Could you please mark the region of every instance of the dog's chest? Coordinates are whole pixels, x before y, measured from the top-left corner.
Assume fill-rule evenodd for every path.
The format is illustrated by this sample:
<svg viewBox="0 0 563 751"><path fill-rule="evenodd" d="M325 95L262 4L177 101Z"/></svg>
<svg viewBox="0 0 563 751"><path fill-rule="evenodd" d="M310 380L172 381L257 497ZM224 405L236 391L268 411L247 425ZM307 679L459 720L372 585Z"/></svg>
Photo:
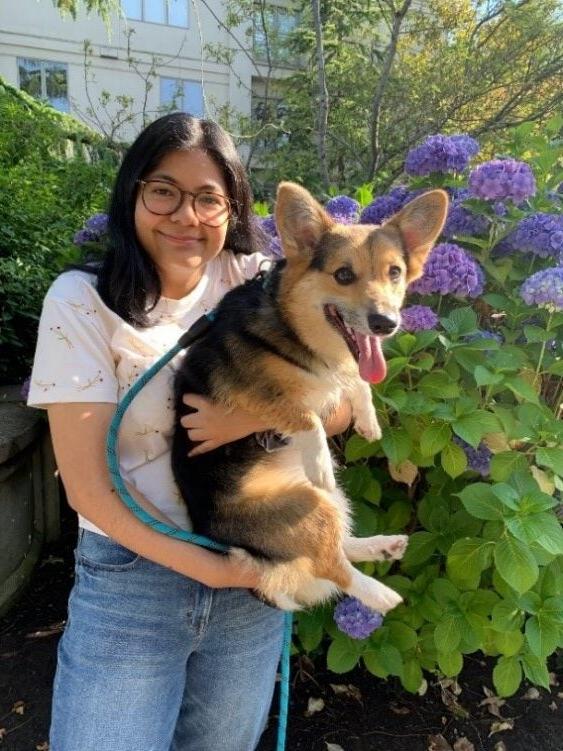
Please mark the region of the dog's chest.
<svg viewBox="0 0 563 751"><path fill-rule="evenodd" d="M345 371L341 371L337 370L331 371L327 369L319 374L317 378L311 380L304 401L306 406L321 417L325 417L335 410L342 401L343 396L352 391L359 377L355 374Z"/></svg>

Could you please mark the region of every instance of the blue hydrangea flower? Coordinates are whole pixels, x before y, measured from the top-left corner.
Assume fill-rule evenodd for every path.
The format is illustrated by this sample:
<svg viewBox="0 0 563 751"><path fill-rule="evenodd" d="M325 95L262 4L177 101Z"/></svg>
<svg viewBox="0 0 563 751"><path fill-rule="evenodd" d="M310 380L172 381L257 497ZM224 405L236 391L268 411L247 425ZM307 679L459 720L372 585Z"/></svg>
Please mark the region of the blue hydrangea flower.
<svg viewBox="0 0 563 751"><path fill-rule="evenodd" d="M511 159L496 159L484 163L475 168L469 175L469 188L472 196L487 200L511 200L518 205L531 196L535 195L536 187L534 176L531 169L526 163Z"/></svg>
<svg viewBox="0 0 563 751"><path fill-rule="evenodd" d="M339 630L351 637L357 639L364 639L382 625L383 619L382 614L369 608L356 598L352 597L345 597L336 606L334 612L334 619Z"/></svg>
<svg viewBox="0 0 563 751"><path fill-rule="evenodd" d="M394 187L388 194L376 198L362 211L359 222L363 224L373 224L377 225L381 224L399 211L405 205L420 193L420 191L411 191L403 185Z"/></svg>
<svg viewBox="0 0 563 751"><path fill-rule="evenodd" d="M277 237L278 234L274 216L272 215L260 219L260 225L262 230L268 235L272 237Z"/></svg>
<svg viewBox="0 0 563 751"><path fill-rule="evenodd" d="M486 216L473 214L470 209L464 207L461 202L470 197L469 190L465 189L454 189L450 191L452 200L451 200L445 225L443 229L442 233L445 238L450 239L458 235L482 235L489 231L489 221Z"/></svg>
<svg viewBox="0 0 563 751"><path fill-rule="evenodd" d="M550 310L554 310L563 311L563 265L538 271L525 281L520 290L520 294L523 300L529 305L533 305Z"/></svg>
<svg viewBox="0 0 563 751"><path fill-rule="evenodd" d="M401 328L408 332L413 332L425 330L430 330L436 328L438 321L438 316L430 307L422 305L415 305L404 308L401 312Z"/></svg>
<svg viewBox="0 0 563 751"><path fill-rule="evenodd" d="M108 215L104 213L99 213L94 215L87 220L85 224L85 228L98 235L102 235L106 233L108 228Z"/></svg>
<svg viewBox="0 0 563 751"><path fill-rule="evenodd" d="M467 166L470 160L479 150L479 145L474 139L466 135L447 136L438 134L429 137L421 144L408 152L405 163L405 171L411 176L425 176L435 172L447 173L452 172L462 172Z"/></svg>
<svg viewBox="0 0 563 751"><path fill-rule="evenodd" d="M328 214L337 222L341 224L348 224L357 223L360 211L360 204L356 200L344 195L340 195L331 199L326 203L325 208Z"/></svg>
<svg viewBox="0 0 563 751"><path fill-rule="evenodd" d="M557 258L563 249L563 215L543 213L536 213L521 220L515 230L505 239L505 243L509 245L512 249L531 253L542 258L553 257Z"/></svg>
<svg viewBox="0 0 563 751"><path fill-rule="evenodd" d="M477 297L482 293L485 281L485 275L479 264L461 247L452 243L442 243L435 246L431 252L426 262L423 275L409 286L409 291L425 295L434 293L445 294L452 294L458 297Z"/></svg>
<svg viewBox="0 0 563 751"><path fill-rule="evenodd" d="M266 255L269 255L276 259L279 259L283 258L283 252L280 239L277 237L271 237L268 245L265 251Z"/></svg>
<svg viewBox="0 0 563 751"><path fill-rule="evenodd" d="M482 442L475 449L458 436L454 436L453 440L457 445L461 447L466 455L468 464L468 468L484 476L490 475L490 462L492 457L492 453L488 447Z"/></svg>
<svg viewBox="0 0 563 751"><path fill-rule="evenodd" d="M81 246L89 242L95 242L99 240L99 236L95 233L90 230L86 229L82 229L75 233L73 239L73 243L78 246Z"/></svg>

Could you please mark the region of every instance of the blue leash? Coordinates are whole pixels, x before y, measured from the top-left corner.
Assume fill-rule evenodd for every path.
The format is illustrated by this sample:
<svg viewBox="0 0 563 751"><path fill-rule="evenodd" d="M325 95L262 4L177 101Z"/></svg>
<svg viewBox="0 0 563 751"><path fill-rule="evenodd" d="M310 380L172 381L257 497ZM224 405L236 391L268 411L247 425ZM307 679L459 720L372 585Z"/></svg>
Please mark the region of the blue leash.
<svg viewBox="0 0 563 751"><path fill-rule="evenodd" d="M177 344L148 369L132 386L118 405L108 431L106 443L106 455L108 468L114 488L123 502L141 521L163 534L214 550L226 552L229 548L206 537L173 527L155 518L142 508L130 494L122 478L119 467L118 434L123 416L133 400L146 383L181 351L198 338L209 325L211 313L197 320L194 324L180 339ZM281 680L280 685L278 730L276 751L284 751L288 716L290 656L292 629L292 612L287 612L285 616L280 668Z"/></svg>

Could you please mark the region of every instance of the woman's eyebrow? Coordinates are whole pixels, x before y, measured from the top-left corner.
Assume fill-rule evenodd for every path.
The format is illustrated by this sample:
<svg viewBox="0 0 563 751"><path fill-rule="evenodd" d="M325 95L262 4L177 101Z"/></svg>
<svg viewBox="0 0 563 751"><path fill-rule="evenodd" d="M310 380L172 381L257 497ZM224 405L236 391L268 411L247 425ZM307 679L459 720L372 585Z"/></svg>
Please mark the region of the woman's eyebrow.
<svg viewBox="0 0 563 751"><path fill-rule="evenodd" d="M208 191L223 194L224 192L219 184L213 183L206 183L195 188L195 192ZM171 176L164 173L159 173L150 174L149 179L157 179L172 183L180 188L179 184L175 178Z"/></svg>

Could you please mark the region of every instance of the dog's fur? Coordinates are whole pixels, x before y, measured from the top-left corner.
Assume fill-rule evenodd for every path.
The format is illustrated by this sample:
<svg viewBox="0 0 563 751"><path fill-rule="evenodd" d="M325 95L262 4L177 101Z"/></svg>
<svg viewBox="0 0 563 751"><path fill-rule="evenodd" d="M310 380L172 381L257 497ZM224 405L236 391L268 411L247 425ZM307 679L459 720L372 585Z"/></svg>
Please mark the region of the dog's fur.
<svg viewBox="0 0 563 751"><path fill-rule="evenodd" d="M420 276L426 258L443 225L447 209L447 195L439 189L420 196L382 226L336 224L306 190L292 183L281 183L277 194L276 221L286 257L263 279L257 278L229 292L220 303L209 331L191 347L176 376L175 387L177 419L172 459L175 478L188 507L195 531L233 547L231 552L260 573L259 594L283 609L294 609L319 602L340 589L384 613L402 601L398 594L375 579L360 573L350 562L401 558L406 547L406 535L353 538L347 499L336 484L322 421L340 402L344 393L351 401L355 430L371 441L381 436L368 383L360 378L353 343L349 346L351 328L361 337L388 336L397 329L407 284ZM288 445L268 454L252 435L190 459L186 456L192 445L179 419L191 410L182 403L183 393L199 393L231 408L240 407L266 421L274 430L291 438Z"/></svg>

